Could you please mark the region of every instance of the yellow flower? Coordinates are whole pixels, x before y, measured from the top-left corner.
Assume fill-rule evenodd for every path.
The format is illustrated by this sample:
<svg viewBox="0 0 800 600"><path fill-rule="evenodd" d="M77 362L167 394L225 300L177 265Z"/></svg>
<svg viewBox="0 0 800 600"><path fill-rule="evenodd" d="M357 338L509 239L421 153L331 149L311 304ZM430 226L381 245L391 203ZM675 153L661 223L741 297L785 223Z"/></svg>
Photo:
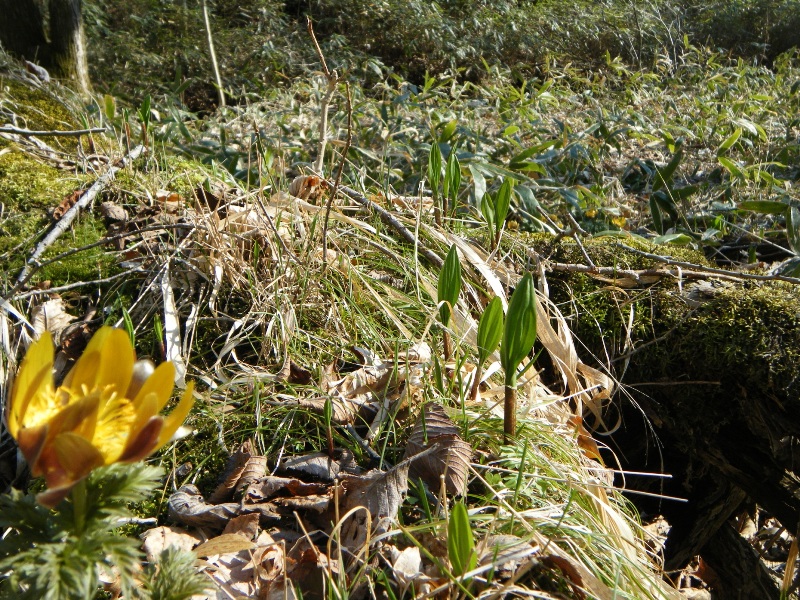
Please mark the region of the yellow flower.
<svg viewBox="0 0 800 600"><path fill-rule="evenodd" d="M103 326L93 337L84 352L58 388L54 387L53 376L54 347L50 334L46 332L28 350L12 388L6 415L8 430L16 440L34 475L44 477L48 489L36 498L42 505L53 507L65 497L73 487L97 467L118 462L133 462L143 459L167 443L186 418L193 404L192 384L188 385L178 405L168 417L159 414L170 398L174 387L174 366L169 362L162 363L143 381L133 373L145 370L146 361L138 362L128 336L124 331Z"/></svg>

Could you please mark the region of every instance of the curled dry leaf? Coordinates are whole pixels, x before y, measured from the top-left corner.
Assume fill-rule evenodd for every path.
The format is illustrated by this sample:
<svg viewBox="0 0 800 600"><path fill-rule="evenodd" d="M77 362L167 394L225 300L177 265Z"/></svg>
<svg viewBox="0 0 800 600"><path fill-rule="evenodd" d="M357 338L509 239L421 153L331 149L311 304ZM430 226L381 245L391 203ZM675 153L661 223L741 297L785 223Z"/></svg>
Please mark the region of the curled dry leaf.
<svg viewBox="0 0 800 600"><path fill-rule="evenodd" d="M353 509L362 507L366 510L355 511L341 526L341 543L354 554L358 553L365 544L370 533L378 535L387 531L394 520L407 492L409 461L404 461L387 472L373 470L361 476L345 476L342 481L343 493L341 499L342 508L340 512L344 515ZM372 532L368 528L368 522L372 523Z"/></svg>
<svg viewBox="0 0 800 600"><path fill-rule="evenodd" d="M113 202L107 201L100 204L100 212L102 216L108 223L121 222L126 222L129 218L127 211L121 206Z"/></svg>
<svg viewBox="0 0 800 600"><path fill-rule="evenodd" d="M312 203L316 203L328 189L328 184L322 179L316 176L310 176L302 175L295 178L290 185L289 192L290 195Z"/></svg>
<svg viewBox="0 0 800 600"><path fill-rule="evenodd" d="M443 476L446 492L457 496L465 492L472 452L471 446L460 437L458 428L447 415L442 407L435 403L429 403L423 410L414 427L407 443L405 457L413 457L436 444L438 449L413 461L408 475L413 479L420 478L433 490L438 491Z"/></svg>
<svg viewBox="0 0 800 600"><path fill-rule="evenodd" d="M85 191L80 189L72 192L63 198L57 207L53 210L52 215L53 219L56 221L60 220L68 210L72 208L80 199Z"/></svg>
<svg viewBox="0 0 800 600"><path fill-rule="evenodd" d="M298 479L273 476L270 475L262 478L250 484L247 489L245 495L248 501L253 501L258 502L272 499L278 496L288 497L299 496L307 496L323 494L327 491L327 486L322 484L314 483L307 483Z"/></svg>
<svg viewBox="0 0 800 600"><path fill-rule="evenodd" d="M336 461L324 453L314 453L306 455L291 457L284 459L279 468L279 472L286 474L310 477L323 482L332 483L341 473L360 474L361 470L356 462L353 454L348 450L344 450L336 454Z"/></svg>
<svg viewBox="0 0 800 600"><path fill-rule="evenodd" d="M533 545L516 536L510 535L488 535L480 541L477 547L479 559L479 565L493 565L495 576L501 580L510 578L524 562L528 561L539 551Z"/></svg>
<svg viewBox="0 0 800 600"><path fill-rule="evenodd" d="M209 502L216 504L229 500L237 493L242 491L265 474L267 469L267 460L265 456L256 454L251 440L247 440L238 451L231 455L228 461L222 482L218 486L210 497Z"/></svg>
<svg viewBox="0 0 800 600"><path fill-rule="evenodd" d="M248 540L255 540L259 534L259 515L256 513L250 513L235 517L229 521L222 533L225 534L237 534Z"/></svg>
<svg viewBox="0 0 800 600"><path fill-rule="evenodd" d="M42 335L45 331L49 331L58 346L61 342L62 333L77 317L69 314L66 310L63 301L60 297L55 297L33 308L31 318L31 322L38 337Z"/></svg>
<svg viewBox="0 0 800 600"><path fill-rule="evenodd" d="M158 561L162 552L168 548L174 547L184 551L189 551L202 542L200 537L181 528L164 526L160 526L146 531L141 536L143 543L143 549L149 563L154 564Z"/></svg>
<svg viewBox="0 0 800 600"><path fill-rule="evenodd" d="M184 485L169 498L168 504L169 518L174 521L187 525L198 527L207 527L217 529L223 529L230 519L238 515L240 505L236 503L212 504L207 503L196 486L192 485Z"/></svg>

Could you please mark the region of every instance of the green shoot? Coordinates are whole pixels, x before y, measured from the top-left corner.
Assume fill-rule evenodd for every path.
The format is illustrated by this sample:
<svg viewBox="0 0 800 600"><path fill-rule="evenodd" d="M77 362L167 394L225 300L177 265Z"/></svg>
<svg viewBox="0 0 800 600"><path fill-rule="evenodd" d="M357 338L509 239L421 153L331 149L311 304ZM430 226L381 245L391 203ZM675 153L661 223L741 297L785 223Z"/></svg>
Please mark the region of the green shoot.
<svg viewBox="0 0 800 600"><path fill-rule="evenodd" d="M452 355L452 340L447 330L453 310L458 300L461 288L461 267L455 244L450 249L442 267L438 281L437 296L439 307L439 314L443 329L444 361L449 361Z"/></svg>
<svg viewBox="0 0 800 600"><path fill-rule="evenodd" d="M501 363L505 373L504 417L504 442L509 443L516 430L516 398L517 372L519 366L522 361L530 352L536 339L535 287L530 273L526 273L521 280L510 299L500 351Z"/></svg>
<svg viewBox="0 0 800 600"><path fill-rule="evenodd" d="M453 574L458 577L462 576L476 567L477 563L477 554L475 550L474 536L466 507L462 501L455 503L450 513L447 529L448 533L447 538L448 556Z"/></svg>
<svg viewBox="0 0 800 600"><path fill-rule="evenodd" d="M480 384L484 363L497 347L503 334L503 312L501 298L495 297L488 305L481 316L479 322L477 336L477 347L478 357L470 395L470 401L475 403Z"/></svg>

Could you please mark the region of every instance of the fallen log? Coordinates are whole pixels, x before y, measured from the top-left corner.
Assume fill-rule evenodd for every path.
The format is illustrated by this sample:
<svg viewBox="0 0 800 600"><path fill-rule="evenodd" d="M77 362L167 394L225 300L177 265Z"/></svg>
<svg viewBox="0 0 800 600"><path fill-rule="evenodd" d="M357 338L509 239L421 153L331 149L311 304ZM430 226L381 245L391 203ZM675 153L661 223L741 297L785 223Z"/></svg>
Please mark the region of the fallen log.
<svg viewBox="0 0 800 600"><path fill-rule="evenodd" d="M546 238L536 238L528 255L544 262L552 298L571 322L573 332L586 346L586 352L603 359L621 384L617 405L622 415L622 427L610 437L610 444L626 469L673 474L673 479L640 489L688 499L685 504L630 497L645 514L663 513L673 526L665 548L665 569L680 569L695 554L706 554L710 564L736 552L719 549L731 538L718 533L744 499L751 498L793 532L800 526L800 285L767 276L741 277L735 271L718 272L697 252L681 248L651 247L603 238L583 244L595 267L587 266L578 245L566 238L552 245ZM671 254L671 262L697 267L678 269L656 259L665 252Z"/></svg>

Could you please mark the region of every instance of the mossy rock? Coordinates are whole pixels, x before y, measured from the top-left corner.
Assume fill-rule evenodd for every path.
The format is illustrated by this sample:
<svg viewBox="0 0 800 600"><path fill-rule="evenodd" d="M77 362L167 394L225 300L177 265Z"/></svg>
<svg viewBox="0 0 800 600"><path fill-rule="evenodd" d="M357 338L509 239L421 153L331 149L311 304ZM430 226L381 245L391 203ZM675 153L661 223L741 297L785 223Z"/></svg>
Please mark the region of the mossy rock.
<svg viewBox="0 0 800 600"><path fill-rule="evenodd" d="M774 281L721 280L711 275L701 280L666 276L646 285L625 288L595 274L553 270L548 275L551 297L559 306L586 350L579 353L587 363L610 361L610 370L622 382L615 406L622 412L622 427L612 437L617 456L628 469L671 473L674 477L655 492L689 499L687 504L640 505L666 514L674 526L667 546L667 558L697 554L739 503L727 500L749 496L791 530L800 524L800 486L797 471L796 441L800 433L800 286ZM622 247L616 240L600 238L584 245L595 266L640 269L667 268L663 264ZM539 254L558 264L587 264L582 253L573 240L563 240L554 245L541 238L532 244ZM709 265L702 254L681 248L626 243L630 247L704 267Z"/></svg>

